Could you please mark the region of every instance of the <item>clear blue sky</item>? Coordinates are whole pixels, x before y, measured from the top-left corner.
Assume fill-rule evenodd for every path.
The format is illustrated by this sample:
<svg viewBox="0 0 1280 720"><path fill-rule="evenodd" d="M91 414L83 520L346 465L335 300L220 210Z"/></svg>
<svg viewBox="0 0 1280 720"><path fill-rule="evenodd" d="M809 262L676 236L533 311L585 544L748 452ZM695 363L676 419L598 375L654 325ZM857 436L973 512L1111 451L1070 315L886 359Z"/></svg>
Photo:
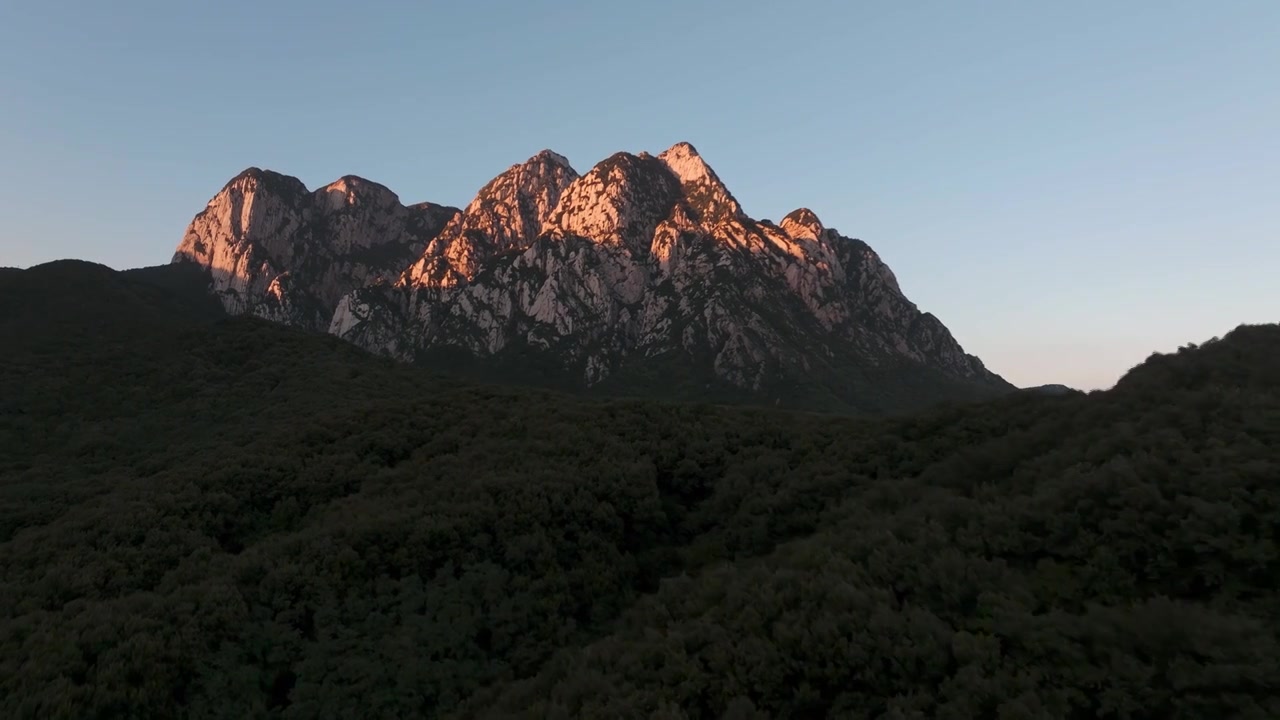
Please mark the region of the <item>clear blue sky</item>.
<svg viewBox="0 0 1280 720"><path fill-rule="evenodd" d="M752 214L775 219L797 206L812 207L827 224L870 243L895 270L908 297L943 319L964 346L1014 383L1106 387L1148 354L1224 333L1239 323L1280 321L1280 1L823 1L625 2L525 0L446 2L148 1L2 0L0 4L0 265L24 266L74 256L121 268L166 262L189 220L229 178L251 164L297 175L313 188L350 172L383 182L409 201L463 204L488 178L546 146L566 154L580 171L617 150L660 150L680 140L693 142Z"/></svg>

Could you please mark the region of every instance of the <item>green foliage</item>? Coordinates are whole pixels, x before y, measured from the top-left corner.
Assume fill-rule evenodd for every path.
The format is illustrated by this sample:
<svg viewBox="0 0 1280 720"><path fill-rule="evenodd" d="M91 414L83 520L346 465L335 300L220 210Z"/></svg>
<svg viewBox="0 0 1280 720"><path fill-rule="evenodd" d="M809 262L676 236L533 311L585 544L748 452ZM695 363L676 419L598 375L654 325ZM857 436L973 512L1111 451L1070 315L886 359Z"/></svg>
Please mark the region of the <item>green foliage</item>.
<svg viewBox="0 0 1280 720"><path fill-rule="evenodd" d="M533 391L468 385L370 357L338 341L242 318L199 323L175 293L98 268L63 266L0 275L0 299L26 303L0 320L0 331L18 340L0 365L0 704L7 718L439 717L1268 718L1280 716L1280 552L1280 426L1279 327L1246 327L1206 346L1148 360L1112 392L1054 397L1018 394L989 404L878 422L747 409L586 399Z"/></svg>

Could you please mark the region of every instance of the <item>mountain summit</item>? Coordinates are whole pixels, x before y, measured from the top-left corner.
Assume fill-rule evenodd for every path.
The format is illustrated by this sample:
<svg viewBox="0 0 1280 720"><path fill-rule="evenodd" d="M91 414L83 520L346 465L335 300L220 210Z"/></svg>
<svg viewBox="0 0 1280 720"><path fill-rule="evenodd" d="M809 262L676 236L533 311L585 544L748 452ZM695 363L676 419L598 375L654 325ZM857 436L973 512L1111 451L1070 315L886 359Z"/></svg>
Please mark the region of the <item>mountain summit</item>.
<svg viewBox="0 0 1280 720"><path fill-rule="evenodd" d="M307 329L327 330L338 301L347 293L385 276L396 277L459 210L427 203L404 207L396 194L383 185L354 176L346 176L311 193L299 179L252 167L231 180L191 222L173 257L173 263L194 263L209 270L213 290L229 313L254 315Z"/></svg>
<svg viewBox="0 0 1280 720"><path fill-rule="evenodd" d="M881 412L912 408L941 400L979 398L1012 389L961 347L936 317L920 311L903 294L894 275L867 244L826 227L812 210L799 208L777 224L751 219L692 144L680 143L657 155L619 152L579 175L563 156L546 150L494 177L463 210L427 204L404 207L392 192L375 183L349 176L310 194L298 180L254 169L233 180L192 223L174 259L208 267L217 293L230 313L251 313L304 327L321 328L372 351L405 360L482 367L513 380L530 378L607 391L652 392L687 398L738 399L803 407Z"/></svg>

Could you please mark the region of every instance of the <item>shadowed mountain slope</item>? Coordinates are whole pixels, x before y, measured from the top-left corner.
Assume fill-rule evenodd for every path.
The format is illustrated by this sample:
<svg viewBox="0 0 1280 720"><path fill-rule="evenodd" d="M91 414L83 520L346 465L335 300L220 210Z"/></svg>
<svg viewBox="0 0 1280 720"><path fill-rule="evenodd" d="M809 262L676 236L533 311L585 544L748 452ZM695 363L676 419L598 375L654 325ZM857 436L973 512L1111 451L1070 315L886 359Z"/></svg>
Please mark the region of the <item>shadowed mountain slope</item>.
<svg viewBox="0 0 1280 720"><path fill-rule="evenodd" d="M992 402L877 423L786 412L623 401L585 401L551 393L468 385L370 355L343 341L250 318L210 318L146 276L80 263L57 263L0 276L0 331L7 340L0 370L0 691L6 716L22 718L149 717L966 717L1276 717L1280 712L1277 575L1280 526L1280 326L1242 327L1217 341L1147 360L1110 392L1053 396L1017 393Z"/></svg>

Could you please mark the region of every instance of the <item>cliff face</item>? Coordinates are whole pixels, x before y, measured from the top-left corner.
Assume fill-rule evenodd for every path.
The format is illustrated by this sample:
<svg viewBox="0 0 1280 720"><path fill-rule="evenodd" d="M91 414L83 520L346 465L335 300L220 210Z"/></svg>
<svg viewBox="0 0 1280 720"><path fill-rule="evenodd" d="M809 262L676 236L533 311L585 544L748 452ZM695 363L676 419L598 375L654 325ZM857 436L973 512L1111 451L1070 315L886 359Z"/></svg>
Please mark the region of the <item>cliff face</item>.
<svg viewBox="0 0 1280 720"><path fill-rule="evenodd" d="M351 177L311 193L293 179L252 169L231 182L192 223L174 261L195 261L213 271L216 291L229 311L254 314L304 327L321 328L373 351L405 360L424 360L446 350L490 362L535 358L570 385L627 389L636 375L675 372L687 385L657 388L681 397L689 387L720 387L757 401L828 406L884 411L951 398L981 397L1012 389L961 347L937 318L921 311L903 295L892 272L868 245L825 227L813 211L798 208L777 224L752 219L693 147L683 142L658 155L617 153L580 176L562 156L546 150L494 178L462 211L431 205L403 207L389 189Z"/></svg>
<svg viewBox="0 0 1280 720"><path fill-rule="evenodd" d="M232 179L192 221L172 261L194 263L210 271L214 291L229 313L254 315L300 327L323 330L329 326L335 306L343 295L383 277L394 277L424 249L458 210L428 203L404 207L393 192L379 184L349 175L311 193L295 178L253 168Z"/></svg>

